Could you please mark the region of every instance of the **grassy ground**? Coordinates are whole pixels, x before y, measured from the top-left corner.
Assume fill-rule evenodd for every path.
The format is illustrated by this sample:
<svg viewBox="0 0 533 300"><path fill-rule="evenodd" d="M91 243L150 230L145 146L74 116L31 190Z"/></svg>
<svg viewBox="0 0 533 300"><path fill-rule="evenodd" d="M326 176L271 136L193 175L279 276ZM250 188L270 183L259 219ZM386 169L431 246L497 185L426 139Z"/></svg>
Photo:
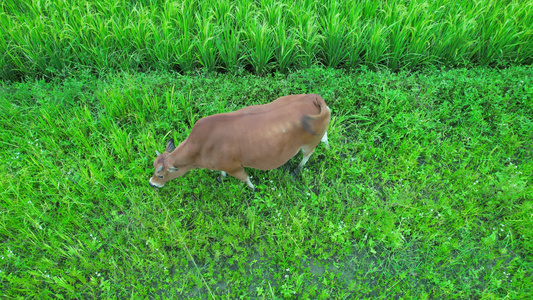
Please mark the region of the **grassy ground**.
<svg viewBox="0 0 533 300"><path fill-rule="evenodd" d="M418 73L371 72L363 69L353 73L316 69L266 77L219 75L182 76L169 73L136 74L118 73L96 78L89 75L46 82L0 83L0 294L2 298L134 298L163 296L171 298L219 298L292 299L403 298L520 299L530 297L533 266L532 216L533 132L532 67L516 67L504 70L475 69L429 70ZM320 93L332 109L333 118L328 132L331 150L319 146L300 177L293 180L288 172L298 164L299 156L279 169L268 172L249 170L257 187L255 194L247 190L242 182L232 178L221 184L216 181L217 172L196 170L156 191L148 186L155 150L162 151L168 138L185 139L194 121L203 116L272 100L282 95L309 92Z"/></svg>
<svg viewBox="0 0 533 300"><path fill-rule="evenodd" d="M237 73L244 69L259 74L305 68L318 63L333 68L352 68L364 65L373 68L379 65L396 70L403 68L418 69L431 65L446 66L507 66L533 63L533 10L531 1L512 0L506 1L492 0L462 1L434 0L370 0L361 1L345 0L238 0L140 0L136 1L96 0L45 0L33 1L5 0L0 3L0 79L18 80L22 78L69 76L73 70L126 70L132 72L154 70L177 70L185 72L201 68Z"/></svg>

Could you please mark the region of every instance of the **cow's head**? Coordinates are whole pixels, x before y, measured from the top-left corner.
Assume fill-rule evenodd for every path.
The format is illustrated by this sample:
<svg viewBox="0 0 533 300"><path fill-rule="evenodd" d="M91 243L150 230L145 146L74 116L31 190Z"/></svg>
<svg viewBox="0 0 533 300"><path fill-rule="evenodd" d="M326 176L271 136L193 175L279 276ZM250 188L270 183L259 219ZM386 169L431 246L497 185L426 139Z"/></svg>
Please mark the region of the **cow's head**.
<svg viewBox="0 0 533 300"><path fill-rule="evenodd" d="M154 175L150 178L149 183L150 187L159 188L163 187L166 182L170 180L181 176L183 172L179 172L179 168L174 165L174 161L170 155L175 148L174 140L170 139L167 143L165 151L162 154L156 151L157 157L153 163L155 170Z"/></svg>

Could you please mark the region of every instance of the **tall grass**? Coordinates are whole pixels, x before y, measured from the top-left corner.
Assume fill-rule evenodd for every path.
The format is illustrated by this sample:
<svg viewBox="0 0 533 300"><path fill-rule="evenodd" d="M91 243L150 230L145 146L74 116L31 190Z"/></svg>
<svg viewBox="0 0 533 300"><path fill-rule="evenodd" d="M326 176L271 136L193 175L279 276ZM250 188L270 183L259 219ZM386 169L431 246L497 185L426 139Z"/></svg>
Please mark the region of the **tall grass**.
<svg viewBox="0 0 533 300"><path fill-rule="evenodd" d="M189 0L118 1L104 0L47 0L24 2L13 0L5 0L0 5L0 78L9 79L39 76L56 76L75 69L107 70L114 69L142 71L152 69L177 70L184 72L202 68L233 73L242 68L258 73L307 67L316 63L335 68L351 68L360 65L374 66L381 65L397 70L403 68L417 69L427 65L466 66L505 66L533 63L533 2L515 0L505 1L488 0L451 2L442 0L428 2L423 0L357 1L265 0L261 1L241 0L237 1Z"/></svg>

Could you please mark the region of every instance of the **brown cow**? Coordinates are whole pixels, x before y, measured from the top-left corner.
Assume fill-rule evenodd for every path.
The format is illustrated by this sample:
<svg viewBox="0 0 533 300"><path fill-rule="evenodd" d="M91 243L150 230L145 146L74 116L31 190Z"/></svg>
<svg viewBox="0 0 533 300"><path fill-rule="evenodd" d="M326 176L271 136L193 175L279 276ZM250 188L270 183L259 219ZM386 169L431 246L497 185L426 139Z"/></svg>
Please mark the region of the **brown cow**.
<svg viewBox="0 0 533 300"><path fill-rule="evenodd" d="M149 181L150 186L160 188L169 180L180 177L190 170L200 168L204 168L221 171L220 180L228 174L245 182L251 189L255 188L244 169L248 167L263 170L269 170L277 168L284 164L302 149L303 159L294 172L298 173L305 164L320 141L324 142L328 148L327 131L330 120L330 110L321 96L314 94L284 96L266 105L253 105L233 112L217 114L202 118L195 123L190 135L175 148L173 139L169 140L164 153L160 154L156 151L157 157L153 163L155 170L153 177Z"/></svg>

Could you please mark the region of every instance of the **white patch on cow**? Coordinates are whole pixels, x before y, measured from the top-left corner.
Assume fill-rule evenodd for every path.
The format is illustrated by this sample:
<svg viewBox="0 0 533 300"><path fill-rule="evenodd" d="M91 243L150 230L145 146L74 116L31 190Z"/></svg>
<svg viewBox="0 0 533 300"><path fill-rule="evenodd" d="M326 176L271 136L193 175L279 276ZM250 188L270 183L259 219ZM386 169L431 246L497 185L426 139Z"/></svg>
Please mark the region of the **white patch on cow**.
<svg viewBox="0 0 533 300"><path fill-rule="evenodd" d="M283 129L283 133L287 132L286 131L284 127Z"/></svg>
<svg viewBox="0 0 533 300"><path fill-rule="evenodd" d="M325 143L326 144L326 148L329 149L329 145L327 135L327 130L324 134L324 135L321 140L321 142Z"/></svg>
<svg viewBox="0 0 533 300"><path fill-rule="evenodd" d="M149 182L151 186L154 186L160 188L164 186L164 184L162 185L152 182L152 178L150 178Z"/></svg>

